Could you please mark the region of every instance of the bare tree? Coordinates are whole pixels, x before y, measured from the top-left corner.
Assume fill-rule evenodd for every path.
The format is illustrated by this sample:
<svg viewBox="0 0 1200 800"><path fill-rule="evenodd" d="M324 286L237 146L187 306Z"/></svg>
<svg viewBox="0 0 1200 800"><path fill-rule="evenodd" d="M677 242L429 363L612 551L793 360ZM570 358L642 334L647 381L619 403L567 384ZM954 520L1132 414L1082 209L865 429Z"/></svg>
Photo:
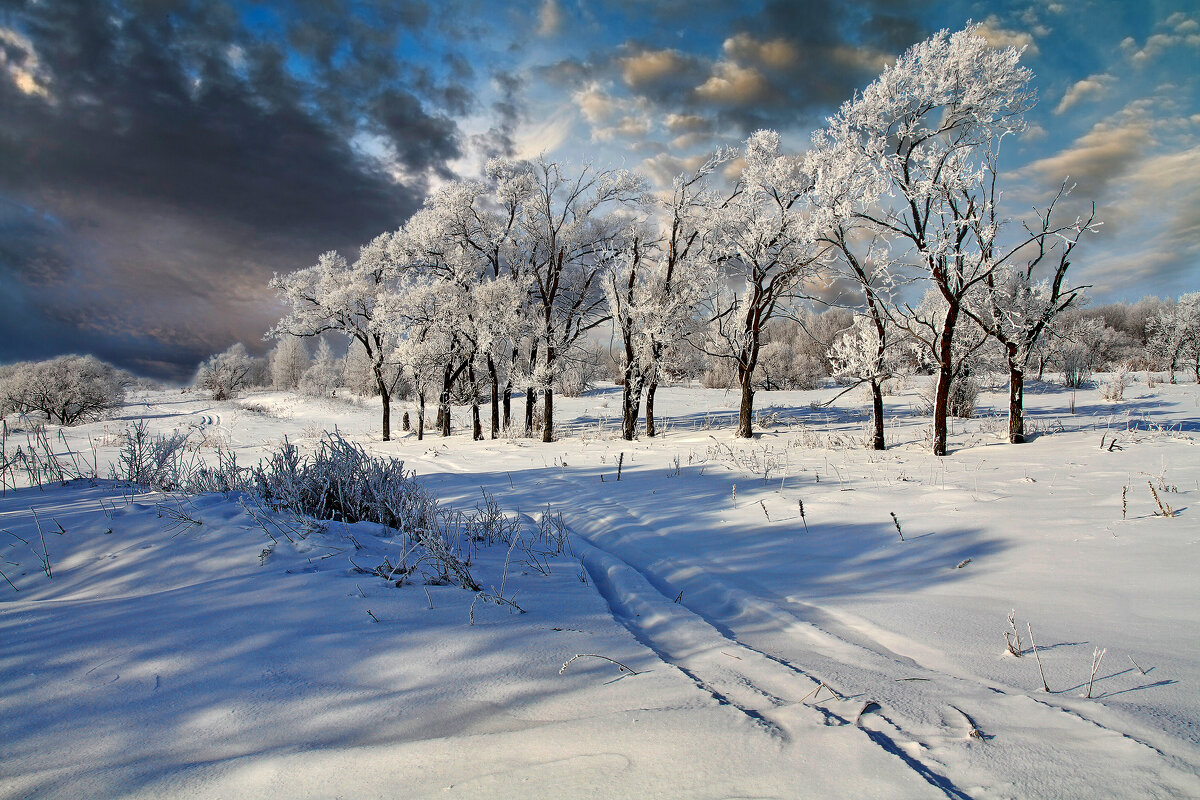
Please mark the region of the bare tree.
<svg viewBox="0 0 1200 800"><path fill-rule="evenodd" d="M282 275L276 274L269 284L292 309L268 333L268 337L296 336L311 337L330 331L340 332L363 347L368 356L382 402L382 437L385 442L391 438L390 419L391 394L400 374L385 359L395 345L389 338L390 331L380 311L395 288L397 277L404 266L395 247L395 234L384 233L362 248L359 259L352 265L334 251L322 253L316 265Z"/></svg>
<svg viewBox="0 0 1200 800"><path fill-rule="evenodd" d="M955 348L954 337L968 295L985 282L996 265L991 240L980 241L980 220L992 219L997 195L997 160L1002 138L1023 128L1023 114L1033 103L1028 84L1032 73L1018 65L1020 51L1013 47L992 48L973 26L953 34L943 31L907 51L859 96L846 103L830 122L826 135L841 167L829 179L856 181L864 192L829 191L828 195L845 197L843 211L890 240L877 267L900 272L912 267L931 281L945 304L932 315L902 303L889 303L889 315L928 349L937 366L938 376L934 399L933 452L945 455L950 384L963 366L968 349Z"/></svg>
<svg viewBox="0 0 1200 800"><path fill-rule="evenodd" d="M779 134L766 130L754 133L746 142L744 157L746 164L732 198L708 210L703 224L715 259L721 264L706 305L709 323L700 346L708 355L734 362L741 396L737 437L752 437L754 379L766 324L796 299L805 279L815 276L824 251L810 213L814 180L804 169L800 157L781 154Z"/></svg>

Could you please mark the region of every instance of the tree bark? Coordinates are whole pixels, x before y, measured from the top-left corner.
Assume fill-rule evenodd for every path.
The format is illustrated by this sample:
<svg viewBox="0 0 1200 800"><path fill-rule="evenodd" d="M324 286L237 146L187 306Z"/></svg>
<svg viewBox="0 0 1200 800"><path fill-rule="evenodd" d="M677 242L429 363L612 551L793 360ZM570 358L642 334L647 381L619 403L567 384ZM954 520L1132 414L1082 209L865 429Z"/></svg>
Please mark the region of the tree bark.
<svg viewBox="0 0 1200 800"><path fill-rule="evenodd" d="M553 426L553 399L554 393L552 387L547 387L544 391L544 416L542 441L548 443L554 441Z"/></svg>
<svg viewBox="0 0 1200 800"><path fill-rule="evenodd" d="M947 448L948 413L949 394L953 377L953 336L960 308L951 298L947 297L948 307L938 344L938 379L935 392L933 427L933 454L939 456L946 456Z"/></svg>
<svg viewBox="0 0 1200 800"><path fill-rule="evenodd" d="M418 391L418 410L417 437L419 441L424 439L426 408L426 400L424 390Z"/></svg>
<svg viewBox="0 0 1200 800"><path fill-rule="evenodd" d="M882 381L876 378L871 378L870 383L872 395L873 417L873 427L874 431L872 449L882 451L886 449L884 431Z"/></svg>
<svg viewBox="0 0 1200 800"><path fill-rule="evenodd" d="M543 403L544 413L542 441L548 443L554 441L553 396L553 388L549 384L544 391L544 399ZM547 345L546 352L546 375L552 375L553 365L556 355L556 351L554 347Z"/></svg>
<svg viewBox="0 0 1200 800"><path fill-rule="evenodd" d="M735 435L740 438L752 438L752 420L754 391L752 384L753 375L751 370L739 368L739 376L741 387L741 397L738 426Z"/></svg>
<svg viewBox="0 0 1200 800"><path fill-rule="evenodd" d="M641 378L629 364L625 369L622 403L622 439L629 441L635 439L638 414L642 389L642 383Z"/></svg>
<svg viewBox="0 0 1200 800"><path fill-rule="evenodd" d="M652 380L647 388L645 407L645 415L646 433L647 437L655 437L657 432L656 430L654 406L655 395L658 384L656 380Z"/></svg>
<svg viewBox="0 0 1200 800"><path fill-rule="evenodd" d="M447 363L444 369L442 390L439 399L439 414L440 432L441 436L446 437L450 436L450 393L452 378L452 363Z"/></svg>
<svg viewBox="0 0 1200 800"><path fill-rule="evenodd" d="M489 373L490 389L491 393L490 404L490 438L495 439L499 437L500 420L499 407L499 397L498 376L496 366L490 352L487 357L487 365Z"/></svg>
<svg viewBox="0 0 1200 800"><path fill-rule="evenodd" d="M1009 410L1009 442L1013 444L1020 444L1026 442L1023 420L1023 370L1017 365L1010 362L1010 387Z"/></svg>
<svg viewBox="0 0 1200 800"><path fill-rule="evenodd" d="M390 441L390 394L387 384L382 375L381 366L376 364L373 369L382 401L382 435L383 441Z"/></svg>
<svg viewBox="0 0 1200 800"><path fill-rule="evenodd" d="M482 431L480 412L479 395L473 361L467 367L468 379L471 385L472 436L474 441L479 441L484 439Z"/></svg>

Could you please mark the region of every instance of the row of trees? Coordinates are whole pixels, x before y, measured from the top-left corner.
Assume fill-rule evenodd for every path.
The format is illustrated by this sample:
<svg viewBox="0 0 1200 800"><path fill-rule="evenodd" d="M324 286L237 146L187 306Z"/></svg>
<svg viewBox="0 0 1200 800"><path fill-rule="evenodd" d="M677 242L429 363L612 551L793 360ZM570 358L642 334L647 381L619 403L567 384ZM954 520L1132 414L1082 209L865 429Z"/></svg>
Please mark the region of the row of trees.
<svg viewBox="0 0 1200 800"><path fill-rule="evenodd" d="M315 266L275 277L271 284L292 308L270 335L307 337L337 330L359 343L368 360L383 404L383 436L390 439L390 399L401 374L412 379L421 417L428 399L436 398L447 434L451 389L459 379L488 389L472 394L474 437L483 438L479 398L490 397L492 437L509 422L514 386L525 390L525 434L533 435L535 399L543 398L543 440L553 439L554 383L590 331L610 320L623 349L623 435L632 438L644 398L647 433L654 432L654 394L660 378L690 348L728 363L742 392L737 436L750 437L756 382L770 321L787 315L818 285L849 284L859 316L853 335L840 342L842 369L870 385L874 399L875 447L883 448L882 383L891 374L898 350L915 342L936 370L933 452L944 455L950 388L976 352L992 341L1004 349L1010 380L1010 440L1023 441L1023 378L1050 322L1080 296L1065 280L1071 256L1082 236L1098 227L1092 215L1058 220L1064 188L1026 221L1013 220L1001 209L997 164L1003 140L1021 131L1033 98L1018 49L990 47L973 27L955 34L942 32L907 52L815 133L808 153L784 153L777 133L759 130L738 153L723 150L660 194L633 172L585 167L575 172L548 159L489 162L485 180L457 182L439 189L401 229L375 238L352 263L336 253L325 253ZM722 189L714 177L737 157L743 162L734 186Z"/></svg>

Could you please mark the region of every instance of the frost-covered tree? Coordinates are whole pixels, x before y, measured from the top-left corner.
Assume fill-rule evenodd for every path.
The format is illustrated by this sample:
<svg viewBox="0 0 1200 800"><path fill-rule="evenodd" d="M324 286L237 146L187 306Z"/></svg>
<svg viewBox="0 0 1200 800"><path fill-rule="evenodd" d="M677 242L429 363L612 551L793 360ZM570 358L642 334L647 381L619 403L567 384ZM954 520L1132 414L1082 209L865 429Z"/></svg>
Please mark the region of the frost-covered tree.
<svg viewBox="0 0 1200 800"><path fill-rule="evenodd" d="M1044 212L1038 212L1039 227L1026 227L1026 235L1020 247L997 260L997 265L964 305L964 311L997 341L1002 349L1009 377L1009 443L1017 444L1025 442L1023 404L1025 374L1046 333L1050 323L1080 296L1081 287L1071 288L1064 283L1071 256L1083 233L1095 231L1094 213L1086 220L1079 219L1068 229L1054 229L1052 223L1053 208L1066 191L1065 185ZM983 223L988 229L976 235L983 241L995 240L1001 226L994 218ZM1043 268L1050 274L1040 279ZM1023 257L1026 263L1018 265L1017 260ZM994 204L989 211L994 214Z"/></svg>
<svg viewBox="0 0 1200 800"><path fill-rule="evenodd" d="M269 337L295 336L312 337L331 331L340 332L363 348L370 360L377 387L382 400L382 439L390 440L390 406L392 389L400 376L388 368L386 357L394 347L394 342L389 340L390 328L380 311L394 291L399 274L405 265L401 259L405 252L395 247L396 234L384 233L361 249L359 258L352 264L336 252L330 251L321 255L316 265L282 275L276 274L269 284L292 309L268 333Z"/></svg>
<svg viewBox="0 0 1200 800"><path fill-rule="evenodd" d="M342 385L351 391L361 396L370 397L378 396L378 386L373 372L371 359L364 348L351 343L341 361Z"/></svg>
<svg viewBox="0 0 1200 800"><path fill-rule="evenodd" d="M20 362L0 368L0 418L12 413L43 413L48 421L67 426L96 420L123 402L126 388L134 381L131 375L90 355L65 355L43 362Z"/></svg>
<svg viewBox="0 0 1200 800"><path fill-rule="evenodd" d="M815 275L823 250L812 216L813 178L804 168L801 157L782 154L777 132L762 130L749 136L744 151L745 164L734 195L725 202L707 209L703 221L705 234L720 269L705 304L709 323L699 347L712 356L734 362L741 394L737 437L752 437L754 382L766 324L796 298L805 280Z"/></svg>
<svg viewBox="0 0 1200 800"><path fill-rule="evenodd" d="M342 383L341 361L336 357L331 346L326 339L322 337L309 367L302 376L299 386L302 393L312 396L326 397L332 395Z"/></svg>
<svg viewBox="0 0 1200 800"><path fill-rule="evenodd" d="M280 337L278 342L268 355L268 362L272 385L278 389L298 389L301 379L311 362L311 358L307 346L302 338L290 336Z"/></svg>
<svg viewBox="0 0 1200 800"><path fill-rule="evenodd" d="M849 389L865 384L869 387L872 400L872 424L871 449L885 450L884 431L883 383L903 372L906 362L902 337L895 331L893 323L886 317L880 318L869 311L855 316L852 327L839 335L834 341L828 353L835 376L849 382Z"/></svg>
<svg viewBox="0 0 1200 800"><path fill-rule="evenodd" d="M718 151L694 172L676 177L669 195L641 207L647 218L632 222L605 258L608 270L604 277L604 290L615 331L620 338L623 393L622 408L622 436L629 441L634 437L643 391L646 399L646 436L655 436L654 399L661 374L675 366L685 334L694 327L697 306L711 282L711 265L705 254L706 240L698 223L702 210L720 203L709 187L710 173L736 154L731 150Z"/></svg>
<svg viewBox="0 0 1200 800"><path fill-rule="evenodd" d="M214 400L224 400L231 399L253 383L256 371L261 371L261 366L256 359L249 354L244 344L238 342L222 353L211 356L200 364L194 380L195 387L207 391Z"/></svg>
<svg viewBox="0 0 1200 800"><path fill-rule="evenodd" d="M1004 251L1004 219L996 207L1000 197L998 159L1003 139L1024 129L1024 114L1033 104L1029 70L1019 66L1021 51L1013 47L992 48L980 34L978 25L953 34L942 31L907 51L857 97L846 103L832 119L820 143L839 157L827 161L822 180L851 183L852 190L827 190L823 196L844 198L836 213L849 216L886 240L886 247L876 249L875 268L897 275L918 275L931 283L943 302L916 308L894 300L886 305L890 317L926 349L938 372L933 405L933 453L944 456L951 385L975 350L955 344L968 299L985 285L996 269L1027 248L1031 238L1045 240L1073 227L1034 231Z"/></svg>
<svg viewBox="0 0 1200 800"><path fill-rule="evenodd" d="M1151 353L1168 365L1171 383L1175 383L1175 372L1182 360L1191 363L1197 383L1200 383L1200 291L1183 295L1173 304L1167 304L1156 312L1146 323L1147 344Z"/></svg>
<svg viewBox="0 0 1200 800"><path fill-rule="evenodd" d="M525 431L532 436L535 393L543 394L543 441L552 441L554 433L553 383L565 353L580 344L587 333L607 320L606 304L600 280L604 269L600 259L627 224L615 211L643 200L645 188L643 179L625 170L598 170L586 165L572 174L566 165L540 157L521 169L531 180L522 185L531 187L519 206L519 222L511 246L512 270L530 281L531 346L525 368L527 385Z"/></svg>

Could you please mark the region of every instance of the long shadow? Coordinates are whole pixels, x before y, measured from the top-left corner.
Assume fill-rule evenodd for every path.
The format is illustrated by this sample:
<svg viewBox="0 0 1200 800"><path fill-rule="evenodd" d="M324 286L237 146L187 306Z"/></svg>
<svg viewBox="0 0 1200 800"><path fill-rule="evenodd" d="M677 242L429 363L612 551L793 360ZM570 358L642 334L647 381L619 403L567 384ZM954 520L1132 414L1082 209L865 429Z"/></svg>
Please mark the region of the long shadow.
<svg viewBox="0 0 1200 800"><path fill-rule="evenodd" d="M1004 550L1004 542L967 525L899 542L891 518L820 520L807 515L808 532L798 514L739 514L737 525L724 521L736 485L739 506L757 511L760 497L778 504L774 483L765 487L734 474L709 470L701 478L699 466L681 468L680 477L662 480L674 470L626 465L621 483L614 482L615 467L547 467L522 470L461 473L439 472L418 475L435 494L460 507L478 503L481 488L494 495L503 507L535 512L548 506L561 511L575 530L597 529L588 536L593 543L641 569L661 593L674 598L681 588L689 593L715 576L746 585L768 579L776 594L811 598L834 594L844 597L909 591L966 578L955 566L968 557L977 561ZM597 514L625 513L605 506L614 500L633 514L596 525Z"/></svg>

